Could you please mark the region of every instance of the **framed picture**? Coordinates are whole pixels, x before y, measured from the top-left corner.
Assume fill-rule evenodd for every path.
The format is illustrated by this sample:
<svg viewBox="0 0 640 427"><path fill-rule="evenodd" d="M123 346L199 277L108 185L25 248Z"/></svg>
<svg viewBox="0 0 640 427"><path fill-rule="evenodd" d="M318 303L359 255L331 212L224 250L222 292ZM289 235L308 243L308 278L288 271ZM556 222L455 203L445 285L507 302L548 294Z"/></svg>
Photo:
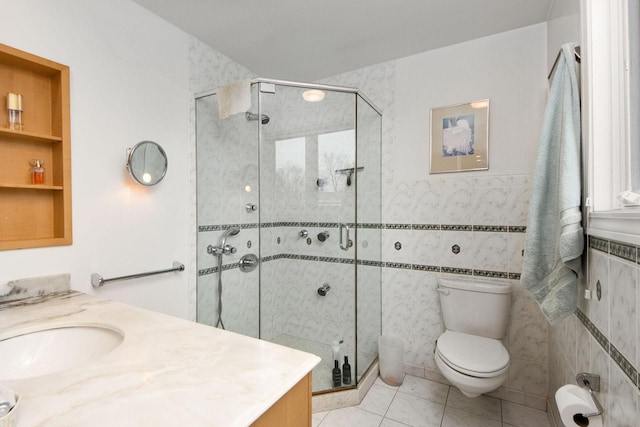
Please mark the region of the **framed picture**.
<svg viewBox="0 0 640 427"><path fill-rule="evenodd" d="M430 168L430 173L438 173L480 170L488 170L488 132L489 100L485 99L462 104L431 109Z"/></svg>

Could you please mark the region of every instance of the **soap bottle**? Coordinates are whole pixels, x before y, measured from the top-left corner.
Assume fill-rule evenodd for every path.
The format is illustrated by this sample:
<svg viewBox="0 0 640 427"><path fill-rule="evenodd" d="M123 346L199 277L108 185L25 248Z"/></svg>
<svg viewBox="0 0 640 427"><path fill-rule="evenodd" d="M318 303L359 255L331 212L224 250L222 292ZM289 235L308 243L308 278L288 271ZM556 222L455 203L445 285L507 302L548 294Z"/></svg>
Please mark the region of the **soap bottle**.
<svg viewBox="0 0 640 427"><path fill-rule="evenodd" d="M339 361L340 359L340 353L341 345L343 342L343 340L334 340L332 344L332 356L333 360Z"/></svg>
<svg viewBox="0 0 640 427"><path fill-rule="evenodd" d="M32 180L32 184L44 184L45 179L44 178L44 162L40 160L32 160L31 163L32 167L31 172Z"/></svg>
<svg viewBox="0 0 640 427"><path fill-rule="evenodd" d="M351 367L348 361L348 357L346 355L344 358L344 363L342 369L342 380L345 385L347 385L351 384Z"/></svg>
<svg viewBox="0 0 640 427"><path fill-rule="evenodd" d="M341 372L339 366L339 362L338 360L334 360L334 367L332 373L333 383L333 387L340 387L341 385Z"/></svg>

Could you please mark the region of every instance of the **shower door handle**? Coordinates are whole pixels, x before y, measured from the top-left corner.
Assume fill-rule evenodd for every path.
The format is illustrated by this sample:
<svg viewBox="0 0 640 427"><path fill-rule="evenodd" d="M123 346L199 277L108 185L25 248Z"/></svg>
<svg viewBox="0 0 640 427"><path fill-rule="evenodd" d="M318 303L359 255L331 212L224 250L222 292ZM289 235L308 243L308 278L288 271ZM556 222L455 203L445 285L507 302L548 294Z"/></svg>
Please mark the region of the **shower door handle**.
<svg viewBox="0 0 640 427"><path fill-rule="evenodd" d="M340 223L340 242L339 242L341 250L347 251L352 244L351 240L350 239L350 230L349 226L343 223ZM346 229L346 244L344 243L343 236L343 229Z"/></svg>

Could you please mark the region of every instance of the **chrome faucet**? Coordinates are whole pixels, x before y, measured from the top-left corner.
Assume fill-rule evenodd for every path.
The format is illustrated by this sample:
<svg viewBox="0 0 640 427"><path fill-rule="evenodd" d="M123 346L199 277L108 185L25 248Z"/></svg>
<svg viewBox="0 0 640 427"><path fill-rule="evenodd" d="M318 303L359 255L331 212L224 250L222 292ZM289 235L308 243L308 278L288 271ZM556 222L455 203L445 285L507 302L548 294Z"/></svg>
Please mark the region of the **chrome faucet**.
<svg viewBox="0 0 640 427"><path fill-rule="evenodd" d="M240 232L240 228L234 227L225 231L221 237L220 241L218 246L209 245L207 248L207 253L216 256L228 255L237 253L237 248L231 246L226 243L227 238L231 236L236 235Z"/></svg>

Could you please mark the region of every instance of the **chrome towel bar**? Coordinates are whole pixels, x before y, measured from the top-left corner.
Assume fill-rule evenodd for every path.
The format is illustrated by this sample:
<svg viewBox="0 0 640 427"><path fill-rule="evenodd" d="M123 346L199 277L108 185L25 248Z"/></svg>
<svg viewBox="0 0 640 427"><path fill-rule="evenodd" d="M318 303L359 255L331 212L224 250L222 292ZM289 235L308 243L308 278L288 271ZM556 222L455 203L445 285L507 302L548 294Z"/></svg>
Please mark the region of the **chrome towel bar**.
<svg viewBox="0 0 640 427"><path fill-rule="evenodd" d="M177 271L184 271L185 265L177 261L173 263L173 267L169 269L160 270L156 271L141 273L130 275L117 277L108 279L105 279L100 275L94 272L91 276L91 283L93 287L97 288L101 287L105 284L110 282L127 280L140 278L155 275L167 273Z"/></svg>

